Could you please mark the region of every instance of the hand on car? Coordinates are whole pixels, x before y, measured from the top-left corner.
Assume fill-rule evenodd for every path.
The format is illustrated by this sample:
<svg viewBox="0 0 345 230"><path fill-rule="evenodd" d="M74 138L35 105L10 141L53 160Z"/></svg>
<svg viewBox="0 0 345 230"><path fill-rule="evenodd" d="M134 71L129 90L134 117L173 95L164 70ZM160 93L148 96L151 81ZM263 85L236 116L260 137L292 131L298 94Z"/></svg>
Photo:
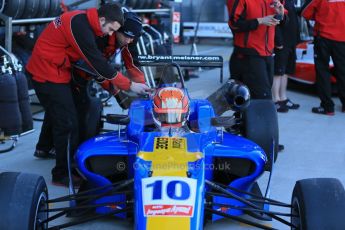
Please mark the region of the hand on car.
<svg viewBox="0 0 345 230"><path fill-rule="evenodd" d="M274 15L270 15L262 18L259 18L257 19L259 24L260 26L260 24L268 26L274 26L278 25L280 21L274 18Z"/></svg>
<svg viewBox="0 0 345 230"><path fill-rule="evenodd" d="M132 82L130 88L131 91L138 94L147 94L153 90L150 88L145 84L140 83Z"/></svg>

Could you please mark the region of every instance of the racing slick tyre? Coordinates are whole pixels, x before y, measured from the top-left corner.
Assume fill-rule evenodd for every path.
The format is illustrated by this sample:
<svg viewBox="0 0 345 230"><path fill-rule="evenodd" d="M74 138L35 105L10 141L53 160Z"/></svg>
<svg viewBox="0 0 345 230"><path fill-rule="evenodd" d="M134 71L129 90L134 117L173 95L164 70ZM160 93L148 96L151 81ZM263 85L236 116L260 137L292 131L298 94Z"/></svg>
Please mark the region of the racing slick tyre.
<svg viewBox="0 0 345 230"><path fill-rule="evenodd" d="M158 0L153 0L152 3L151 8L153 9L157 9L159 4L160 4L160 1Z"/></svg>
<svg viewBox="0 0 345 230"><path fill-rule="evenodd" d="M345 229L344 213L345 207L345 191L343 186L339 180L334 178L312 178L297 181L294 187L291 202L292 206L291 211L292 216L291 219L291 223L297 228L292 228L290 229L307 230L326 230L330 229L335 230L341 230Z"/></svg>
<svg viewBox="0 0 345 230"><path fill-rule="evenodd" d="M50 8L50 0L40 0L39 3L38 11L36 15L34 16L37 18L42 18L46 17Z"/></svg>
<svg viewBox="0 0 345 230"><path fill-rule="evenodd" d="M142 9L146 2L146 0L139 0L136 2L135 9Z"/></svg>
<svg viewBox="0 0 345 230"><path fill-rule="evenodd" d="M60 1L61 0L50 0L50 8L47 15L49 17L53 17L57 16L61 14Z"/></svg>
<svg viewBox="0 0 345 230"><path fill-rule="evenodd" d="M40 223L48 218L48 212L41 212L48 209L48 192L46 184L42 176L32 174L13 172L5 172L0 174L0 211L1 215L0 222L0 229L13 230L28 230L47 229L48 225L46 224L40 225Z"/></svg>
<svg viewBox="0 0 345 230"><path fill-rule="evenodd" d="M0 109L1 113L0 118L0 130L3 131L5 136L17 135L21 133L22 121L21 113L19 107L17 86L16 81L12 74L0 74ZM1 186L0 189L1 191Z"/></svg>
<svg viewBox="0 0 345 230"><path fill-rule="evenodd" d="M279 141L279 136L278 121L276 109L272 100L258 99L254 100L251 100L250 104L247 109L243 112L244 126L244 136L248 139L254 142L260 146L265 152L268 160L265 167L265 170L270 171L272 170L272 159L271 154L272 142L274 139L275 146L273 156L275 162L277 158L278 149Z"/></svg>
<svg viewBox="0 0 345 230"><path fill-rule="evenodd" d="M6 15L14 18L15 19L21 18L23 13L25 9L26 0L7 0L2 4L4 4L2 13Z"/></svg>
<svg viewBox="0 0 345 230"><path fill-rule="evenodd" d="M28 92L28 82L25 74L21 72L17 72L15 75L16 83L17 83L18 101L20 111L22 120L22 125L21 130L22 132L26 132L33 129L33 121L31 109L30 104L30 100Z"/></svg>
<svg viewBox="0 0 345 230"><path fill-rule="evenodd" d="M21 18L25 19L29 19L35 17L38 12L39 8L39 1L35 0L26 0L25 7L24 11L21 17Z"/></svg>
<svg viewBox="0 0 345 230"><path fill-rule="evenodd" d="M152 0L146 0L144 6L143 4L143 9L150 9L150 8L152 4Z"/></svg>
<svg viewBox="0 0 345 230"><path fill-rule="evenodd" d="M126 2L126 6L131 7L129 8L134 8L136 4L137 0L127 0Z"/></svg>

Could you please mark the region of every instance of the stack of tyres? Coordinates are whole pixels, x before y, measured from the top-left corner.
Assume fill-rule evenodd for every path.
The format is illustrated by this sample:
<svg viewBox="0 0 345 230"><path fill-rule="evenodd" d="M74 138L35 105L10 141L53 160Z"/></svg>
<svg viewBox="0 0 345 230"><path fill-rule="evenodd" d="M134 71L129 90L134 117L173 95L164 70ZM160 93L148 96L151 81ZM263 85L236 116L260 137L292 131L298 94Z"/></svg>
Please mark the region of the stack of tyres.
<svg viewBox="0 0 345 230"><path fill-rule="evenodd" d="M53 17L57 16L61 14L60 3L61 5L61 0L3 0L0 8L4 8L3 9L2 13L14 19L27 19L36 18Z"/></svg>
<svg viewBox="0 0 345 230"><path fill-rule="evenodd" d="M29 100L28 83L25 75L22 71L23 69L16 59L14 55L5 51L8 55L1 56L2 61L2 65L0 67L0 112L0 132L6 136L18 135L22 133L33 129L33 120Z"/></svg>
<svg viewBox="0 0 345 230"><path fill-rule="evenodd" d="M6 73L0 75L0 109L1 113L0 118L0 129L6 136L17 135L22 132L22 116L20 110L18 99L18 90L16 80L14 75Z"/></svg>

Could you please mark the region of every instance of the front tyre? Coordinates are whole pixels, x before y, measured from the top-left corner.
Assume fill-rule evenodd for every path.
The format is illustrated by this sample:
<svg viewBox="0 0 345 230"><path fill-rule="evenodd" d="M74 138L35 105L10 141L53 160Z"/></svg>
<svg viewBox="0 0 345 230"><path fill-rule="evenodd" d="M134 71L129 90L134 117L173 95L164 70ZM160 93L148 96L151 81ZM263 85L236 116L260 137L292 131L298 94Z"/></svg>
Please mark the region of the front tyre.
<svg viewBox="0 0 345 230"><path fill-rule="evenodd" d="M259 145L264 151L267 157L268 161L264 170L271 171L272 160L275 162L277 159L279 140L279 136L278 119L276 109L272 100L261 99L250 100L250 104L243 113L244 125L244 136L248 139ZM273 156L273 160L271 155L272 153L272 139L275 143L275 146Z"/></svg>
<svg viewBox="0 0 345 230"><path fill-rule="evenodd" d="M39 230L48 228L48 224L40 224L48 218L48 212L42 210L48 210L48 192L46 184L42 176L32 174L12 172L0 173L0 229L13 230L19 229L24 230Z"/></svg>
<svg viewBox="0 0 345 230"><path fill-rule="evenodd" d="M297 228L292 228L290 229L307 230L344 230L345 228L344 214L345 206L345 191L343 186L339 180L334 178L314 178L310 179L306 179L297 181L294 188L291 202L292 206L291 211L292 216L291 219L291 223Z"/></svg>

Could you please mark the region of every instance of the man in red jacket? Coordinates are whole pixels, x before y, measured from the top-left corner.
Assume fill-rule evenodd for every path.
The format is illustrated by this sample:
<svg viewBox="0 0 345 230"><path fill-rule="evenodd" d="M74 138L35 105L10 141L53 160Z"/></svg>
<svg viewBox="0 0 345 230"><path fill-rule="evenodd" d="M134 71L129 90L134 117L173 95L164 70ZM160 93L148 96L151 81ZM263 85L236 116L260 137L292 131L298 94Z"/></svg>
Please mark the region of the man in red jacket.
<svg viewBox="0 0 345 230"><path fill-rule="evenodd" d="M52 183L65 185L68 183L67 158L67 151L73 154L78 144L78 122L76 108L73 100L70 82L71 80L71 64L82 58L97 74L96 80L100 82L107 80L112 80L119 89L126 90L131 90L137 93L144 93L149 89L145 84L133 82L124 76L109 65L106 59L98 48L96 42L96 38L106 35L111 35L123 25L123 14L120 6L115 4L107 4L98 9L92 8L85 11L72 11L63 14L50 23L37 40L31 57L26 67L28 72L32 75L33 84L37 95L46 112L42 129L43 130L45 123L51 123L53 132L53 145L56 151L56 165L52 170ZM70 146L69 150L66 146Z"/></svg>
<svg viewBox="0 0 345 230"><path fill-rule="evenodd" d="M342 104L342 112L345 112L345 29L345 1L341 0L312 0L305 3L302 12L302 16L308 20L315 20L314 31L314 59L316 74L316 81L318 92L321 102L319 107L312 108L313 113L329 115L334 115L334 103L331 98L331 84L330 79L331 75L329 67L330 56L332 59L334 64L337 81L338 95Z"/></svg>
<svg viewBox="0 0 345 230"><path fill-rule="evenodd" d="M125 12L124 15L125 21L123 26L117 31L110 36L105 36L97 39L98 47L106 58L111 60L118 55L121 55L127 75L133 82L145 83L144 73L133 63L135 63L134 59L137 58L136 43L143 31L142 21L134 12ZM97 134L98 129L92 129L92 127L97 127L99 121L90 118L90 113L97 111L92 111L97 103L95 98L91 99L87 79L91 78L88 73L76 67L73 76L73 93L79 116L80 127L79 143L81 143ZM116 85L115 79L110 80L106 80L101 83L102 87L115 97L120 106L124 109L127 109L133 99L128 97L128 94L121 92L119 88ZM49 143L49 141L44 139L40 139L40 143ZM50 154L46 154L41 158L47 158ZM87 131L92 130L92 132Z"/></svg>
<svg viewBox="0 0 345 230"><path fill-rule="evenodd" d="M131 52L136 49L136 44L138 39L141 35L143 31L142 25L142 21L135 13L131 12L125 12L124 15L125 21L124 25L118 31L114 33L110 36L106 36L98 39L97 41L99 49L101 50L106 58L109 58L120 53L126 69L127 73L131 80L136 82L145 83L144 75L142 71L134 64L133 56ZM119 88L116 87L116 83L113 79L111 80L105 81L101 84L104 89L112 91L111 94L115 95L119 92ZM118 50L118 53L115 52Z"/></svg>
<svg viewBox="0 0 345 230"><path fill-rule="evenodd" d="M234 49L230 59L229 65L232 78L239 80L246 84L250 90L251 97L255 99L272 99L271 89L273 78L273 62L272 58L274 43L275 26L284 18L284 6L277 0L270 1L262 0L228 0L227 4L229 15L229 25L234 37Z"/></svg>

